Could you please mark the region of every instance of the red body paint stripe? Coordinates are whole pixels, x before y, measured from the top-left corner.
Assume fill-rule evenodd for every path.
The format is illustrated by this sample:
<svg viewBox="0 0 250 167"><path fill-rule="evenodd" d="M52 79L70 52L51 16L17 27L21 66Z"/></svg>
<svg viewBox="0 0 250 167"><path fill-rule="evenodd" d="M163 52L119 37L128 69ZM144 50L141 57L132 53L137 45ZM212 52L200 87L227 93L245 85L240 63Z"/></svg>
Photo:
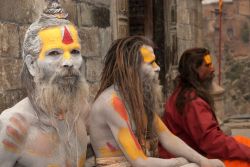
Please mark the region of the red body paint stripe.
<svg viewBox="0 0 250 167"><path fill-rule="evenodd" d="M108 142L106 143L111 152L117 151L117 150L113 145Z"/></svg>

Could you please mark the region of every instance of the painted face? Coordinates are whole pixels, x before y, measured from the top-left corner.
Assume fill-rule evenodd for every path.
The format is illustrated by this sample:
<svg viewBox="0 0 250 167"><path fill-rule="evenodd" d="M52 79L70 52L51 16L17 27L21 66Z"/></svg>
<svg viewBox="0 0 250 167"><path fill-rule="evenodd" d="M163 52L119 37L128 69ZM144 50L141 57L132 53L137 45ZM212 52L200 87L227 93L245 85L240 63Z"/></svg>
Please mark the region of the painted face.
<svg viewBox="0 0 250 167"><path fill-rule="evenodd" d="M214 68L212 64L212 59L210 55L205 55L203 58L203 62L201 66L198 69L199 78L203 81L206 80L211 80L214 76Z"/></svg>
<svg viewBox="0 0 250 167"><path fill-rule="evenodd" d="M149 66L150 66L153 71L158 72L160 71L160 67L158 65L155 61L155 55L152 47L151 47L147 45L143 45L140 49L140 51L142 55L144 64L148 65Z"/></svg>
<svg viewBox="0 0 250 167"><path fill-rule="evenodd" d="M82 58L80 52L80 45L77 31L73 25L69 25L65 26L61 26L48 28L40 31L39 34L40 39L42 43L42 46L41 51L38 58L38 64L39 68L43 70L46 76L52 76L54 73L59 72L63 69L68 70L79 70L82 64Z"/></svg>

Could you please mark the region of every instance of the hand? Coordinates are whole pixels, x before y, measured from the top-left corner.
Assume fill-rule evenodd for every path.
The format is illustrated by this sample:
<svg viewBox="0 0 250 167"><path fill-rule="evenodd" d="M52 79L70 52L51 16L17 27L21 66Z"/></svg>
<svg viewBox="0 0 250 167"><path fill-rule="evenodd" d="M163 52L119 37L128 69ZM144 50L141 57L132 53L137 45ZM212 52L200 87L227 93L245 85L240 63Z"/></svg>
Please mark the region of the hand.
<svg viewBox="0 0 250 167"><path fill-rule="evenodd" d="M201 166L202 167L225 167L224 163L218 159L204 159L203 161L202 159Z"/></svg>
<svg viewBox="0 0 250 167"><path fill-rule="evenodd" d="M218 159L209 159L209 160L213 165L215 167L225 167L224 163L220 160Z"/></svg>
<svg viewBox="0 0 250 167"><path fill-rule="evenodd" d="M23 144L25 141L25 140L27 133L28 124L25 118L20 114L14 114L14 115L10 117L9 121L6 127L5 126L6 137L3 138L1 142L3 145L6 151L13 152L15 153L20 152L21 148L20 148Z"/></svg>
<svg viewBox="0 0 250 167"><path fill-rule="evenodd" d="M180 157L178 158L173 158L176 162L177 167L178 166L181 166L189 163L185 158Z"/></svg>

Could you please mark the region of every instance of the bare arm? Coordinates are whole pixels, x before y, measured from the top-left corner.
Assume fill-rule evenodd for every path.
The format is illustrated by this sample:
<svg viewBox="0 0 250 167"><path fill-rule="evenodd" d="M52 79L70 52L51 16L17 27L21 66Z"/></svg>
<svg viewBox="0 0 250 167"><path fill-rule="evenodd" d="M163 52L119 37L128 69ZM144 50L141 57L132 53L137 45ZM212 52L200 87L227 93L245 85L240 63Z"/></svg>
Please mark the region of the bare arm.
<svg viewBox="0 0 250 167"><path fill-rule="evenodd" d="M5 111L7 112L1 114L0 117L0 166L9 167L13 167L17 160L21 151L24 140L27 132L27 128L25 125L25 120L20 114L16 114L6 113L11 111Z"/></svg>
<svg viewBox="0 0 250 167"><path fill-rule="evenodd" d="M180 139L176 136L172 134L159 117L156 115L154 123L159 137L159 139L164 148L172 154L178 157L183 157L187 159L188 161L193 162L198 164L202 167L224 167L224 165L221 161L217 160L209 160L203 156L198 153L190 147Z"/></svg>
<svg viewBox="0 0 250 167"><path fill-rule="evenodd" d="M144 154L140 146L136 137L131 129L129 121L129 117L127 113L126 109L122 102L117 96L113 96L111 105L106 106L105 114L104 119L106 119L107 123L110 128L115 139L126 158L132 165L132 166L141 167L141 166L146 167L150 167L154 166L161 167L176 167L188 164L187 160L183 158L164 159L148 157Z"/></svg>

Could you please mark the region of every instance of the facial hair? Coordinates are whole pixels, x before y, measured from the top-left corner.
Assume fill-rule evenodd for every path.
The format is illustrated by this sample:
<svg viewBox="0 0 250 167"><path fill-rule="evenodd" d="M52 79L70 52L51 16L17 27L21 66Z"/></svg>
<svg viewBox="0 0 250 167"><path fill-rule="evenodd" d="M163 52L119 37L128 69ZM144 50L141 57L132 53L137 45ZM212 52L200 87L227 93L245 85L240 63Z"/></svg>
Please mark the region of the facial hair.
<svg viewBox="0 0 250 167"><path fill-rule="evenodd" d="M84 129L85 124L89 109L89 105L87 100L88 94L88 86L85 80L81 76L79 71L74 69L68 70L64 69L54 74L47 82L43 79L47 77L43 74L40 79L36 78L35 103L41 111L47 115L47 119L52 125L55 128L60 139L61 142L65 144L66 154L68 156L69 160L73 160L73 162L77 162L76 160L78 152L82 152L78 146L76 138L81 142L86 142L86 135ZM59 118L62 113L63 117Z"/></svg>
<svg viewBox="0 0 250 167"><path fill-rule="evenodd" d="M201 83L205 90L211 90L213 78L214 78L214 74L209 75L204 81L201 82L203 83Z"/></svg>
<svg viewBox="0 0 250 167"><path fill-rule="evenodd" d="M163 111L163 100L162 87L159 83L158 74L158 72L151 71L146 69L142 70L144 71L142 76L143 94L144 105L146 113L157 113L158 115L162 115Z"/></svg>
<svg viewBox="0 0 250 167"><path fill-rule="evenodd" d="M144 106L147 117L147 135L146 135L148 140L149 138L149 142L150 148L146 148L150 150L147 150L150 156L158 156L158 137L154 126L153 125L155 113L161 116L163 113L163 101L162 90L162 86L160 86L158 76L158 72L155 72L151 70L147 70L145 69L142 76L143 97Z"/></svg>

